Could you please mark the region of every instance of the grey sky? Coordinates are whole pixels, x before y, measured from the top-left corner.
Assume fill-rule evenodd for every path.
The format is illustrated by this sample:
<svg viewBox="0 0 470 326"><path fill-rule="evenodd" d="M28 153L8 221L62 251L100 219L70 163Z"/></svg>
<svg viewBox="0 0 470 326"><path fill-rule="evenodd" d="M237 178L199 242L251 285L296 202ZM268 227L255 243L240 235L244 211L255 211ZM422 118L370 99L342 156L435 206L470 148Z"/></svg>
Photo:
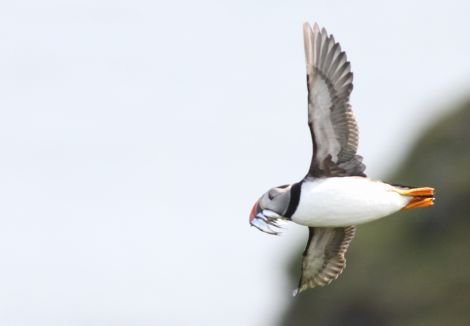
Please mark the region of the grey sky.
<svg viewBox="0 0 470 326"><path fill-rule="evenodd" d="M305 174L310 158L310 142L306 121L306 92L301 23L317 21L336 37L347 52L355 77L352 105L361 129L360 148L371 176L380 177L396 165L418 132L468 91L470 79L469 1L395 1L386 3L374 1L258 1L179 1L163 3L152 1L43 1L3 2L0 8L0 325L271 325L290 299L291 289L284 281L284 266L293 243L306 236L304 229L290 224L282 237L271 237L248 227L248 213L254 201L269 187L298 180Z"/></svg>

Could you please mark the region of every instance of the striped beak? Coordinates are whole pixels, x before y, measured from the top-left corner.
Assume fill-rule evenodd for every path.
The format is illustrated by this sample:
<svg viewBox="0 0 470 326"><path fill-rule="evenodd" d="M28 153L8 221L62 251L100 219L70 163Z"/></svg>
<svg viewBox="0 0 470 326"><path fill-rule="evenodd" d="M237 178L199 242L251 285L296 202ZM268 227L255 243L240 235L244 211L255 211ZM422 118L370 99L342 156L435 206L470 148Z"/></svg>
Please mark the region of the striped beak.
<svg viewBox="0 0 470 326"><path fill-rule="evenodd" d="M267 210L262 210L259 204L259 199L253 206L249 218L250 225L255 227L261 231L270 234L274 235L278 235L281 233L274 230L273 228L280 228L280 226L277 222L278 219L281 218L278 214Z"/></svg>

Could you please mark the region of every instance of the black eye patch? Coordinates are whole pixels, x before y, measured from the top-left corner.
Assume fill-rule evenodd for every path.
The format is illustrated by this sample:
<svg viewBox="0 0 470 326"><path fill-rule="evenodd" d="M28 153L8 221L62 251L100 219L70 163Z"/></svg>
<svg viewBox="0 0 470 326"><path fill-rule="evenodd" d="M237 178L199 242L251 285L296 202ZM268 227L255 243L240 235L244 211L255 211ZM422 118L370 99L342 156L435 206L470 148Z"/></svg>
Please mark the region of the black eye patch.
<svg viewBox="0 0 470 326"><path fill-rule="evenodd" d="M269 191L268 194L268 198L271 200L278 196L279 194L280 196L280 192L275 189L273 189Z"/></svg>

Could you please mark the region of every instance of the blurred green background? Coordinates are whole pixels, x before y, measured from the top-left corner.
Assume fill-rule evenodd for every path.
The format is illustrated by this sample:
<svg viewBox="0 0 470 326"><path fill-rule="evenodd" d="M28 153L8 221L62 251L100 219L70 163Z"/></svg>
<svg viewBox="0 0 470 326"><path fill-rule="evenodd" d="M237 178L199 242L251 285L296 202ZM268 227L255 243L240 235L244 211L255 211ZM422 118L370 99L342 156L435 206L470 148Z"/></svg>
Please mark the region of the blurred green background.
<svg viewBox="0 0 470 326"><path fill-rule="evenodd" d="M402 212L379 221L360 226L347 255L347 267L342 275L328 287L309 290L294 298L286 308L279 325L437 325L470 325L470 236L468 232L470 225L470 101L466 101L436 122L423 133L397 171L386 180L390 182L418 186L434 186L437 191L435 207ZM287 266L293 290L297 284L300 271L300 255L305 244L302 240L298 248L292 255L295 259Z"/></svg>

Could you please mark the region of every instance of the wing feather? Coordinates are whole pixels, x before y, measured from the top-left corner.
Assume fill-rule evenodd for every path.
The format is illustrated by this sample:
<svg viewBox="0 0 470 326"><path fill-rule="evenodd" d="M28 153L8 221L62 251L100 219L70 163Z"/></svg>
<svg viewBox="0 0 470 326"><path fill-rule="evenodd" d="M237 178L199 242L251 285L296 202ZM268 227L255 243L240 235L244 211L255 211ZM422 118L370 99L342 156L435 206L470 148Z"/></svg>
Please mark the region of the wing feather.
<svg viewBox="0 0 470 326"><path fill-rule="evenodd" d="M333 36L328 34L324 28L320 29L316 23L311 27L307 22L304 26L304 39L307 70L308 102L308 122L311 133L313 149L312 160L308 175L313 177L358 175L364 176L365 167L362 163L362 158L356 154L358 143L358 127L348 100L353 87L353 74L345 53L341 48L340 44L336 42Z"/></svg>
<svg viewBox="0 0 470 326"><path fill-rule="evenodd" d="M341 274L346 265L346 261L345 254L355 234L356 226L349 226L344 228L317 228L309 227L309 238L303 256L301 277L299 281L298 287L294 294L295 295L309 288L328 285Z"/></svg>

